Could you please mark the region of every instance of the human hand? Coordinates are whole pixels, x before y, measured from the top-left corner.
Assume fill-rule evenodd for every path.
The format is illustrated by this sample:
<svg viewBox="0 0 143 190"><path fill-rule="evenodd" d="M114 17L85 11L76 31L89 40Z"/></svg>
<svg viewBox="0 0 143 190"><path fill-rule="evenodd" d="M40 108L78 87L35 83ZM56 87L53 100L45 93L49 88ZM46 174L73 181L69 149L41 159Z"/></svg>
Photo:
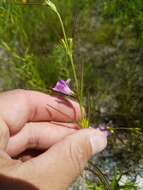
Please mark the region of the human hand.
<svg viewBox="0 0 143 190"><path fill-rule="evenodd" d="M75 122L80 119L80 109L78 104L70 100L66 100L34 91L16 90L5 92L0 94L0 174L11 178L5 184L0 176L0 189L6 189L6 184L10 184L10 189L18 189L22 190L26 189L29 190L33 187L29 184L35 185L35 189L48 190L63 190L69 187L70 185L81 172L84 168L87 161L92 155L99 152L104 149L107 143L107 138L105 133L94 129L84 129L78 130L78 126ZM30 153L25 152L28 149L42 150L44 152L34 157ZM28 185L22 186L23 182ZM16 179L20 179L16 183ZM14 159L18 157L21 159ZM16 186L13 188L12 184Z"/></svg>

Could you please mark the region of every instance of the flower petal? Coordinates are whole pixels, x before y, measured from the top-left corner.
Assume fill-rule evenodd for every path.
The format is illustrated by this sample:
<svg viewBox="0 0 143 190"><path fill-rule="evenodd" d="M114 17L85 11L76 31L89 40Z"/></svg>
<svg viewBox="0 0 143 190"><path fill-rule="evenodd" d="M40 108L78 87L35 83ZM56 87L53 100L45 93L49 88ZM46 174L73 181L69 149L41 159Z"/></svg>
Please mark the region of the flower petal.
<svg viewBox="0 0 143 190"><path fill-rule="evenodd" d="M59 92L65 95L72 95L73 93L74 92L70 89L69 85L70 79L66 80L68 81L60 80L56 83L56 84L54 88L53 89L52 87L53 91Z"/></svg>

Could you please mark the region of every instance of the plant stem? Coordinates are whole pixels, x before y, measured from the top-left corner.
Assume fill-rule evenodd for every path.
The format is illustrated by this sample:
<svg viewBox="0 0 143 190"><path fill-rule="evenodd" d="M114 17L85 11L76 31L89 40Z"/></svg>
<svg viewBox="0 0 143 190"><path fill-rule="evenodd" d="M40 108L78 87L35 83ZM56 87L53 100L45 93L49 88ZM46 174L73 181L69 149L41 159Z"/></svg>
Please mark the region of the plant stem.
<svg viewBox="0 0 143 190"><path fill-rule="evenodd" d="M101 183L104 185L104 189L107 190L111 190L111 188L107 178L105 177L101 170L90 161L89 160L89 164L94 168L94 170L90 168L87 168L87 170L91 172L100 179Z"/></svg>
<svg viewBox="0 0 143 190"><path fill-rule="evenodd" d="M83 107L82 102L82 98L80 94L80 92L78 80L76 72L76 70L73 59L72 49L70 47L67 36L66 35L65 28L63 22L59 13L57 12L56 12L60 22L64 38L64 39L66 46L66 52L69 58L69 60L71 64L74 78L75 82L76 88L78 99L80 106L80 110L82 118L83 116L83 112L82 105Z"/></svg>
<svg viewBox="0 0 143 190"><path fill-rule="evenodd" d="M66 34L64 25L61 17L59 13L57 11L56 13L57 15L61 25L62 30L64 37L65 42L68 48L68 40Z"/></svg>
<svg viewBox="0 0 143 190"><path fill-rule="evenodd" d="M76 73L76 69L74 64L73 59L72 51L69 46L68 40L66 35L65 28L63 22L59 13L57 11L57 15L59 19L61 26L64 37L64 40L66 44L66 51L68 52L66 52L69 57L70 62L72 67L74 79L75 80L76 88L77 93L79 94L79 88L78 81Z"/></svg>
<svg viewBox="0 0 143 190"><path fill-rule="evenodd" d="M73 76L75 81L75 85L77 94L78 101L80 105L81 119L84 119L83 114L83 108L82 110L83 105L82 102L83 104L82 97L83 99L82 93L82 89L80 89L80 88L77 75L76 70L76 69L73 59L73 55L72 44L69 39L68 39L66 34L65 29L61 16L56 7L50 0L45 0L46 4L50 6L50 7L56 14L58 18L62 29L63 35L63 40L62 38L63 46L65 49L67 55L69 59L70 63L72 67ZM81 87L83 86L82 84ZM83 125L82 127L84 127Z"/></svg>

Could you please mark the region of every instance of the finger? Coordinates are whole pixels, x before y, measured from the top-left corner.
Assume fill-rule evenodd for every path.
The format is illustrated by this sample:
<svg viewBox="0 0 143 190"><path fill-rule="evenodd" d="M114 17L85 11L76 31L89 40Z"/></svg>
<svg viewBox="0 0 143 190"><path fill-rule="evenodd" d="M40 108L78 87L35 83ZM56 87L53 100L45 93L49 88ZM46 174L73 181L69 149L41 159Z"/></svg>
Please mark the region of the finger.
<svg viewBox="0 0 143 190"><path fill-rule="evenodd" d="M107 138L105 133L98 130L88 129L82 129L84 130L79 130L78 132L68 136L64 139L55 145L53 146L47 151L41 155L31 160L24 163L23 165L29 172L26 174L25 172L25 179L30 182L36 185L37 185L38 188L46 190L63 190L67 189L76 177L80 174L84 167L88 159L94 154L99 152L104 149L107 143ZM38 175L42 177L39 179Z"/></svg>
<svg viewBox="0 0 143 190"><path fill-rule="evenodd" d="M52 121L49 123L56 125L57 127L61 126L62 127L70 128L79 130L80 129L82 128L76 123L70 123L56 122Z"/></svg>
<svg viewBox="0 0 143 190"><path fill-rule="evenodd" d="M31 108L32 108L37 111L34 111L34 115L32 115L31 121L38 121L43 120L50 121L67 122L71 122L76 121L80 119L80 108L78 103L69 99L61 97L62 96L56 97L55 97L38 92L31 91L27 91L27 98L28 96L30 103L31 101Z"/></svg>
<svg viewBox="0 0 143 190"><path fill-rule="evenodd" d="M8 127L4 121L0 118L0 149L4 149L3 150L6 148L9 138L9 132Z"/></svg>
<svg viewBox="0 0 143 190"><path fill-rule="evenodd" d="M45 152L45 150L35 149L28 149L26 150L20 154L13 158L19 160L23 162L25 162L35 157L36 157Z"/></svg>
<svg viewBox="0 0 143 190"><path fill-rule="evenodd" d="M19 131L26 122L33 121L54 121L67 122L76 121L80 119L80 108L78 103L66 98L58 97L53 97L49 95L42 93L34 91L22 90L15 90L6 92L0 94L0 115L7 124L10 130L10 133L13 134Z"/></svg>
<svg viewBox="0 0 143 190"><path fill-rule="evenodd" d="M61 126L59 126L56 124L48 122L40 122L38 123L29 123L18 133L10 138L6 150L8 154L12 157L14 157L25 151L27 149L32 149L30 148L39 149L46 149L48 148L59 141L66 136L71 134L75 132L76 130L71 128L75 128L77 124L71 124L69 123L65 124L64 122L63 127L61 122Z"/></svg>

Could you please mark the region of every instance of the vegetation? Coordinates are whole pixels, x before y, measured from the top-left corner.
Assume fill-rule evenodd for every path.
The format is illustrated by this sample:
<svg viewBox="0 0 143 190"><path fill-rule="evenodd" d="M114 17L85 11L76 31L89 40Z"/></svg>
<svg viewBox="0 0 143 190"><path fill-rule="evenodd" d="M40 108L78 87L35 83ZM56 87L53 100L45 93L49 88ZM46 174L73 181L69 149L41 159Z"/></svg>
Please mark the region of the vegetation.
<svg viewBox="0 0 143 190"><path fill-rule="evenodd" d="M88 114L93 125L103 122L107 123L114 128L115 133L111 139L110 145L117 156L122 153L126 160L126 153L137 162L141 158L143 145L140 143L141 135L143 128L143 66L142 62L143 58L143 5L142 0L127 1L123 0L78 0L74 1L70 0L53 0L60 12L66 29L67 36L73 39L74 45L74 61L78 70L78 80L81 80L81 73L84 73L83 93L84 101ZM44 5L42 0L0 0L0 37L0 87L1 91L15 88L19 88L40 90L46 92L60 79L65 79L70 78L74 81L74 77L72 73L72 65L70 65L65 51L59 43L64 37L62 29L57 17L48 7ZM125 189L133 189L132 184L125 184L125 188L119 187L117 178L114 176L111 183L112 190ZM123 149L118 150L115 148L117 139L126 144ZM89 182L90 189L100 190L104 187L97 187ZM128 142L123 142L128 136ZM73 86L76 90L76 86L73 82Z"/></svg>

